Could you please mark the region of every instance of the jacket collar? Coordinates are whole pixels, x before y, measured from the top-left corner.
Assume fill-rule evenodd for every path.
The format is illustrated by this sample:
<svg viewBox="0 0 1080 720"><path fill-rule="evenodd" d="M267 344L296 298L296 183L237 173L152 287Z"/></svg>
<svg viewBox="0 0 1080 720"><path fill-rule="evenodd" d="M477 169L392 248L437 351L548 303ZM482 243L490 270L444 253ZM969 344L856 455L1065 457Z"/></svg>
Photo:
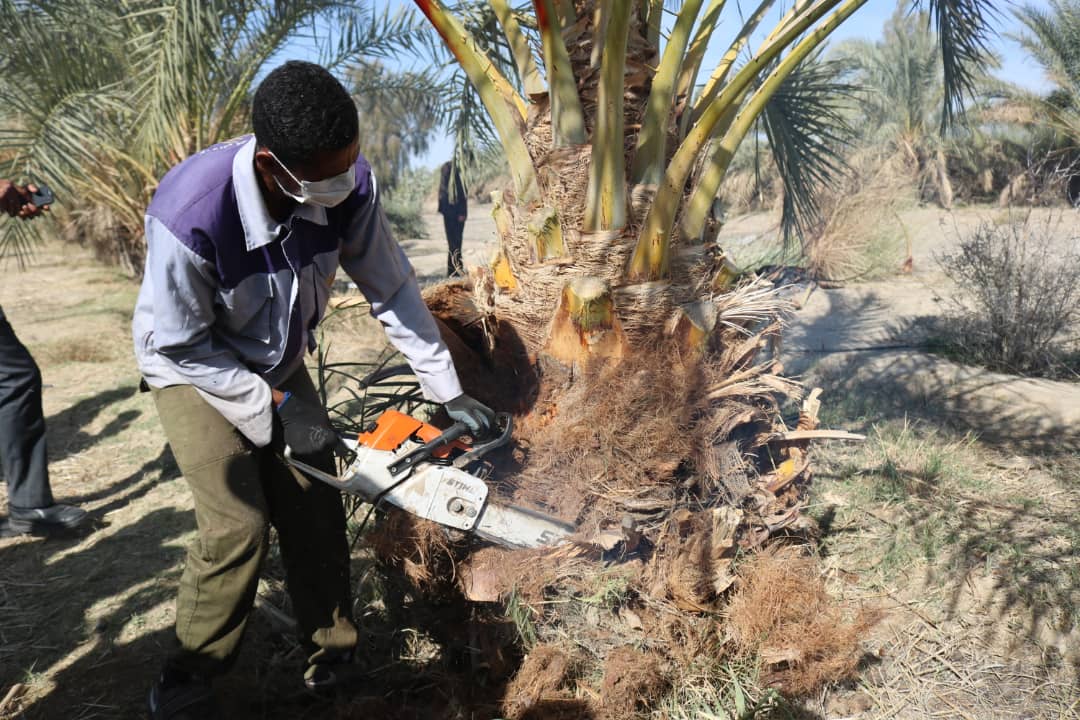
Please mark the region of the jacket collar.
<svg viewBox="0 0 1080 720"><path fill-rule="evenodd" d="M254 155L256 147L255 136L251 136L233 157L232 176L239 215L244 230L246 246L249 251L265 246L276 239L285 228L295 218L300 218L319 225L327 225L326 208L298 203L287 223L279 223L270 216L260 190L254 166Z"/></svg>

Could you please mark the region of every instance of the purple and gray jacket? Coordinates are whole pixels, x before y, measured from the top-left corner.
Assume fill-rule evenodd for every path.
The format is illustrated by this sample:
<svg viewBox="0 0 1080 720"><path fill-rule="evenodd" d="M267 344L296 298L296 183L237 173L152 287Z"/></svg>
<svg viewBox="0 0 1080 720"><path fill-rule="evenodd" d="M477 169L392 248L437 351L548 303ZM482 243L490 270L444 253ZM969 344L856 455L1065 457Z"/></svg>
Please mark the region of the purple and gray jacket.
<svg viewBox="0 0 1080 720"><path fill-rule="evenodd" d="M362 155L357 159L355 192L340 205L329 209L301 204L283 224L269 217L254 170L255 139L249 136L209 147L172 168L163 178L146 213L147 261L133 320L135 355L140 370L151 387L189 384L258 447L269 444L272 424L271 389L303 365L305 352L316 348L315 330L325 311L338 262L370 303L372 315L382 323L392 344L408 359L428 400L445 403L462 392L451 357L423 300L411 264L393 238L379 200L372 171Z"/></svg>

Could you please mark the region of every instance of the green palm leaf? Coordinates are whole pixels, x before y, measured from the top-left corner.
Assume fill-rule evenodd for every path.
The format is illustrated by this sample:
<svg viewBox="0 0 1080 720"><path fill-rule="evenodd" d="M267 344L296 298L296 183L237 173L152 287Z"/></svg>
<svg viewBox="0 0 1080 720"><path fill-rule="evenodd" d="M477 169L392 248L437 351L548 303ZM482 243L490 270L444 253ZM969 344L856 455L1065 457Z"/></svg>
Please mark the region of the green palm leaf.
<svg viewBox="0 0 1080 720"><path fill-rule="evenodd" d="M963 114L964 99L975 94L980 69L990 62L993 56L988 44L994 35L991 25L999 16L992 0L926 0L926 6L938 36L944 84L944 101L941 122L941 128L943 132L956 123ZM914 7L922 8L923 0L915 0Z"/></svg>
<svg viewBox="0 0 1080 720"><path fill-rule="evenodd" d="M766 105L761 120L771 153L782 180L784 191L781 223L785 243L797 236L803 236L820 221L819 198L821 190L848 169L842 155L856 135L845 116L845 107L855 88L841 80L847 67L836 60L822 61L814 59L803 63L785 80Z"/></svg>
<svg viewBox="0 0 1080 720"><path fill-rule="evenodd" d="M105 254L120 254L136 273L142 264L142 216L158 178L172 165L197 150L247 129L246 116L253 82L261 70L290 43L318 56L325 65L339 69L361 57L386 57L404 50L417 51L432 44L428 30L411 11L372 10L369 5L329 0L0 0L0 153L0 172L16 175L27 168L58 191L57 211L77 236L84 233L102 243ZM42 222L15 231L7 222L0 229L0 250L23 253Z"/></svg>

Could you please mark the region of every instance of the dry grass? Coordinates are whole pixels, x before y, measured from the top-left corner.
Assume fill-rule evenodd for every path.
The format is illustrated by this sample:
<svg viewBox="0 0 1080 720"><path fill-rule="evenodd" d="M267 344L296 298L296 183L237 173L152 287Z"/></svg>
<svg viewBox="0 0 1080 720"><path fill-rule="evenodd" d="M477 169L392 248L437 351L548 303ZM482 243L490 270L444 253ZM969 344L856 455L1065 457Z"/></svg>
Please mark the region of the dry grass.
<svg viewBox="0 0 1080 720"><path fill-rule="evenodd" d="M1080 709L1080 610L1080 539L1075 520L1080 508L1080 459L1073 453L1032 456L955 431L924 408L895 408L886 400L888 388L847 385L847 400L831 405L824 422L869 434L865 445L823 445L816 457L818 473L811 502L824 534L821 545L832 591L844 598L882 604L886 619L865 639L878 659L864 671L859 689L840 689L820 698L815 708L826 716L921 718L1076 718ZM854 701L874 711L858 716L847 709Z"/></svg>
<svg viewBox="0 0 1080 720"><path fill-rule="evenodd" d="M899 271L911 248L905 246L907 232L900 217L901 210L915 203L915 182L900 155L883 158L876 152L864 151L850 158L851 174L842 179L823 196L821 204L821 223L804 239L803 246L808 268L816 278L833 282L864 281Z"/></svg>
<svg viewBox="0 0 1080 720"><path fill-rule="evenodd" d="M876 709L889 710L892 717L907 720L935 717L962 718L966 720L991 720L1010 718L1080 718L1080 685L1051 670L1031 665L1028 657L1005 657L979 637L977 629L956 624L931 623L914 613L903 613L900 620L881 632L882 660L867 671L862 689Z"/></svg>
<svg viewBox="0 0 1080 720"><path fill-rule="evenodd" d="M67 363L86 363L103 364L116 360L119 348L111 338L106 338L96 335L80 337L65 337L48 343L40 347L36 354L40 360L53 365L59 365Z"/></svg>

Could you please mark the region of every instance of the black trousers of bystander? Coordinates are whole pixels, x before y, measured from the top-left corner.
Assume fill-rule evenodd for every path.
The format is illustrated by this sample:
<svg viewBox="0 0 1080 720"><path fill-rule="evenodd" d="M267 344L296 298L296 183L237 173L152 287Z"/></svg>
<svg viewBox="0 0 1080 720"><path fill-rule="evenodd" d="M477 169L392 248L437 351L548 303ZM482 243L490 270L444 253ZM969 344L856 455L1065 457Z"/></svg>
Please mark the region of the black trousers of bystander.
<svg viewBox="0 0 1080 720"><path fill-rule="evenodd" d="M0 307L0 466L8 487L8 505L14 508L45 508L54 504L48 477L45 431L45 421L42 408L42 383L40 371L32 356L18 338Z"/></svg>

